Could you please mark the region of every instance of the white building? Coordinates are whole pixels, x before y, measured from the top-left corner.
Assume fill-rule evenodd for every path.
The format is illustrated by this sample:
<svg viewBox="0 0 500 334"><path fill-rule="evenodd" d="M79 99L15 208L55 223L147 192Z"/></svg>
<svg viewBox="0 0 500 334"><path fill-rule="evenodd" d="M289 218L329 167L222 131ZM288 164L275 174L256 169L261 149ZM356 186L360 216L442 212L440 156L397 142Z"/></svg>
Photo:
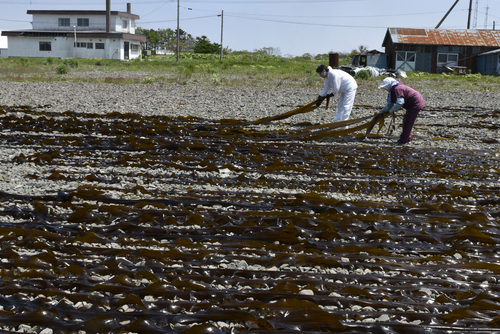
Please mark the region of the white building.
<svg viewBox="0 0 500 334"><path fill-rule="evenodd" d="M2 31L2 36L8 37L8 57L42 57L65 58L92 58L122 60L129 60L141 57L141 42L147 41L145 36L135 34L135 22L140 16L131 13L131 6L128 2L126 12L110 11L110 0L106 1L106 11L80 10L28 10L27 14L33 15L32 30Z"/></svg>

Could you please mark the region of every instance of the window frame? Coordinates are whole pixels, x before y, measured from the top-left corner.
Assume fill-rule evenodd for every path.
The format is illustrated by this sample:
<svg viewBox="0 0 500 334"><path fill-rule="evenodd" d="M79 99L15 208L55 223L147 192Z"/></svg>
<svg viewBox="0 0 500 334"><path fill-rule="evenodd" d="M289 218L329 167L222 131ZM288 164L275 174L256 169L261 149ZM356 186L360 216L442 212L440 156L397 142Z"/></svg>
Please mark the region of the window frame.
<svg viewBox="0 0 500 334"><path fill-rule="evenodd" d="M89 27L90 23L89 18L77 18L77 26L80 27Z"/></svg>
<svg viewBox="0 0 500 334"><path fill-rule="evenodd" d="M105 48L105 43L100 43L96 42L95 45L95 49L98 50L104 50Z"/></svg>
<svg viewBox="0 0 500 334"><path fill-rule="evenodd" d="M71 22L70 18L58 18L58 26L61 27L70 27L71 23ZM63 23L67 23L68 24L63 24Z"/></svg>
<svg viewBox="0 0 500 334"><path fill-rule="evenodd" d="M437 65L440 66L450 66L448 65L449 63L458 64L455 66L458 66L459 58L459 54L457 53L448 53L444 52L442 53L438 53L437 58ZM451 60L449 56L456 57L456 60ZM446 57L446 61L441 61L441 59L439 59L443 57Z"/></svg>
<svg viewBox="0 0 500 334"><path fill-rule="evenodd" d="M51 52L51 42L49 41L39 41L39 51Z"/></svg>

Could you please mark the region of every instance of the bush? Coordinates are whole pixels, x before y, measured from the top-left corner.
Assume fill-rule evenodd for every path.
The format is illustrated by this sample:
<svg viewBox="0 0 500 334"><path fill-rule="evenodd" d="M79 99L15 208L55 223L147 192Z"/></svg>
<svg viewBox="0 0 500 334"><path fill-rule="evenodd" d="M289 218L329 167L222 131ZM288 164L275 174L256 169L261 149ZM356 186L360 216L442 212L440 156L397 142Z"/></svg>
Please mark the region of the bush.
<svg viewBox="0 0 500 334"><path fill-rule="evenodd" d="M63 61L63 64L72 68L77 68L78 66L78 61L76 59L68 58Z"/></svg>
<svg viewBox="0 0 500 334"><path fill-rule="evenodd" d="M186 80L191 78L196 69L196 68L195 64L191 63L189 63L182 66L180 66L178 67L179 77L180 80Z"/></svg>
<svg viewBox="0 0 500 334"><path fill-rule="evenodd" d="M30 60L26 57L20 57L19 60L22 66L28 66L30 62Z"/></svg>
<svg viewBox="0 0 500 334"><path fill-rule="evenodd" d="M365 80L370 78L370 74L368 70L361 70L356 73L355 78L361 79Z"/></svg>
<svg viewBox="0 0 500 334"><path fill-rule="evenodd" d="M68 73L68 69L67 65L63 64L61 64L56 67L56 73L59 74L64 74Z"/></svg>

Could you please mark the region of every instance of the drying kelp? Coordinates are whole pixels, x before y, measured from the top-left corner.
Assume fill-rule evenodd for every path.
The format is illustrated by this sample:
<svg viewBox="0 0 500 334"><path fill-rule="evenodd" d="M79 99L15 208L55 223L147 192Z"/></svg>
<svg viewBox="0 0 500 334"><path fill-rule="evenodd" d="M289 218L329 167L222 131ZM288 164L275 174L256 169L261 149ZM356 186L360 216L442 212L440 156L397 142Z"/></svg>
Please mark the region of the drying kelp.
<svg viewBox="0 0 500 334"><path fill-rule="evenodd" d="M97 332L184 333L232 333L286 331L364 333L463 333L469 331L496 332L500 303L496 277L500 268L496 260L500 239L498 226L500 197L498 144L493 141L482 151L390 146L359 141L359 132L286 125L278 129L242 122L213 121L195 117L167 117L117 113L101 115L72 112L58 113L26 107L9 107L2 110L1 155L4 172L2 182L16 183L10 190L0 192L0 239L1 243L0 322L4 330L18 329L20 325L53 329L57 333ZM500 113L476 110L468 126L485 131L499 123L483 122L482 113L498 118ZM451 141L436 123L428 135L438 142ZM315 138L305 135L326 129L337 134ZM486 137L472 134L470 140L484 141Z"/></svg>

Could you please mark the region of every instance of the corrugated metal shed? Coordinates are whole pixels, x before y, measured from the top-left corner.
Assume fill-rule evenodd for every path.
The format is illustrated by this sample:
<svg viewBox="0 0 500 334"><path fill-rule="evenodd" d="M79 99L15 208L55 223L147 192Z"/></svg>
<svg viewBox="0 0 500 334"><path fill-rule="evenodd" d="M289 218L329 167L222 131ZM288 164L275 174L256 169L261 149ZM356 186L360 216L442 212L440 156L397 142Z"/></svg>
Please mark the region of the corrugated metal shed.
<svg viewBox="0 0 500 334"><path fill-rule="evenodd" d="M457 30L435 29L423 29L401 28L388 28L387 34L390 35L393 43L408 44L435 45L466 46L479 46L500 47L500 31L494 30Z"/></svg>

